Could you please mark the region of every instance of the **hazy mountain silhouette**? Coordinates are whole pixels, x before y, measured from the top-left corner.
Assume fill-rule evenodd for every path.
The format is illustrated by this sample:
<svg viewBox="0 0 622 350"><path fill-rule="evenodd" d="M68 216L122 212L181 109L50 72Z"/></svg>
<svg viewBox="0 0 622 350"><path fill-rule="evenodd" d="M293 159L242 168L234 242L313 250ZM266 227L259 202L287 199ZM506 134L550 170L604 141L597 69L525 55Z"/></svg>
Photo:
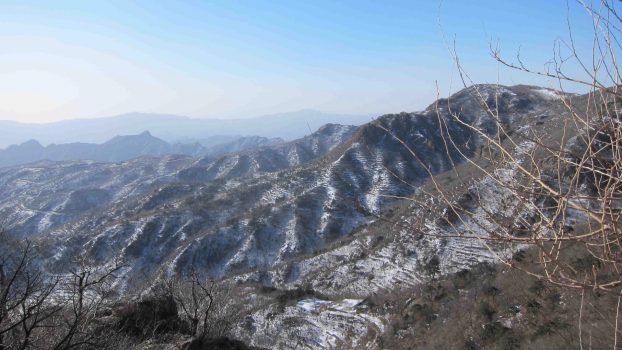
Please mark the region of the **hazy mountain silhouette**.
<svg viewBox="0 0 622 350"><path fill-rule="evenodd" d="M211 147L206 147L199 142L179 143L171 144L159 138L155 137L148 131L135 135L116 136L103 144L83 143L52 144L45 147L36 140L30 140L18 145L12 145L0 151L0 167L24 164L44 160L58 161L77 160L91 160L113 162L123 161L143 156L159 156L176 154L181 155L215 157L228 153L237 152L280 143L282 139L275 138L271 139L258 136L215 137L215 141L205 142Z"/></svg>
<svg viewBox="0 0 622 350"><path fill-rule="evenodd" d="M22 123L13 121L0 121L0 148L34 139L45 145L53 143L59 144L80 142L93 143L102 143L117 135L137 134L148 129L153 135L170 143L193 141L200 141L213 136L234 135L254 135L272 138L278 137L289 140L298 138L308 134L326 124L333 123L348 125L359 125L371 120L371 116L344 115L328 113L312 110L302 110L296 112L280 113L245 119L197 119L174 115L142 113L132 113L106 118L69 120L43 124Z"/></svg>

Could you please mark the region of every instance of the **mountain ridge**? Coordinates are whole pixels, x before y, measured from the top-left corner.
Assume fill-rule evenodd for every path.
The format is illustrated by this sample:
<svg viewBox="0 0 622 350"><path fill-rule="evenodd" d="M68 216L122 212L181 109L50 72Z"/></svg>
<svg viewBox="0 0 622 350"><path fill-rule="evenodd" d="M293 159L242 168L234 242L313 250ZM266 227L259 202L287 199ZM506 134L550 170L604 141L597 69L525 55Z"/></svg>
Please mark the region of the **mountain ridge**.
<svg viewBox="0 0 622 350"><path fill-rule="evenodd" d="M386 196L404 196L428 179L428 171L439 173L449 170L460 156L457 150L445 151L434 110L420 113L389 114L359 128L346 140L339 139L337 143L348 145L325 148L321 158L306 159L303 163L287 161L287 152L280 156L286 161L274 168L275 148L269 148L212 159L208 157L193 161L185 160L183 168L158 175L159 180L168 179L163 183L141 180L141 186L146 187L134 201L124 200L108 210L106 217L135 216L136 220L130 230L140 233L143 229L142 216L147 215L156 226L163 225L168 214L185 222L202 222L211 229L186 232L185 237L193 236L196 243L204 236L206 244L216 244L216 237L232 244L231 237L246 237L247 243L237 242L239 257L231 256L228 264L234 271L243 265L249 268L265 266L302 253L310 253L341 237L370 219L369 213L376 212L391 202ZM464 126L457 123L447 113L447 107L461 105L465 111L464 121L485 127L489 122L489 118L474 98L465 90L454 95L439 110L448 125L447 129L461 149L462 154L473 155L481 142ZM500 100L501 116L508 122L523 123L525 118L553 102L533 90L501 87L504 98ZM408 143L429 169L422 167L394 137L375 125L380 125ZM274 247L268 248L273 256L266 255L257 261L262 248L254 245L266 239L263 235L274 236ZM149 208L157 207L156 203L166 203L169 196L174 213L161 212L154 217ZM235 212L218 214L205 212L203 208L214 208L222 205L235 208ZM202 261L211 259L203 244ZM287 237L288 225L295 225L293 236ZM253 199L258 202L239 202L240 198ZM490 94L496 87L482 86ZM70 231L82 232L86 228L74 227ZM286 149L297 149L298 145L294 143ZM235 230L232 222L238 222L241 226ZM194 253L187 251L184 256L191 257ZM154 185L157 191L145 190ZM258 215L261 220L257 222L252 219ZM262 212L269 205L270 211Z"/></svg>
<svg viewBox="0 0 622 350"><path fill-rule="evenodd" d="M212 142L213 145L206 147L198 142L186 143L177 143L171 144L159 138L155 137L148 131L144 131L139 134L133 135L117 135L102 144L84 143L52 144L44 146L38 141L33 139L18 145L11 145L5 149L0 149L0 167L5 167L31 163L45 160L54 161L89 160L111 162L118 162L144 156L156 157L175 154L196 157L206 155L214 157L227 153L237 152L268 145L282 143L283 139L270 139L258 136L238 137L224 143Z"/></svg>
<svg viewBox="0 0 622 350"><path fill-rule="evenodd" d="M503 192L464 158L477 160L486 143L469 128L475 126L493 137L497 131L480 98L499 111L499 119L511 132L530 130L553 135L562 119L563 103L552 91L536 87L477 85L435 102L422 112L387 114L357 128L326 127L302 139L216 157L181 157L141 158L119 163L68 162L0 169L0 215L6 218L7 228L16 234L44 240L50 248L46 268L53 270L69 263L74 256L82 256L99 265L119 256L128 264L118 288L123 293L145 280L154 281L198 271L213 279L232 283L249 292L240 296L242 303L255 303L257 299L267 300L265 305L253 310L236 334L255 346L287 348L294 338L319 348L336 340L353 341L384 330L388 326L381 313L371 313L365 307L366 298L398 286L415 286L426 279L423 268L432 255L439 258L438 270L443 274L495 259L488 245L455 237L449 228L447 208L430 194L434 190L429 176L459 199L474 201L468 192L475 187L490 199L483 209L473 202L473 210L497 211L496 203L504 201ZM288 304L274 302L266 290L305 292ZM305 148L313 150L316 143L318 152L300 162L287 155ZM518 142L516 155L522 156L529 143ZM456 180L453 170L459 167L467 176ZM318 147L323 136L327 147Z"/></svg>
<svg viewBox="0 0 622 350"><path fill-rule="evenodd" d="M153 135L170 143L182 142L186 139L196 140L210 136L223 135L261 136L269 138L279 137L284 139L291 140L307 135L321 126L331 122L347 125L359 125L370 120L370 116L329 113L313 110L301 110L294 112L279 113L249 118L229 119L207 119L193 118L168 114L136 113L128 113L116 116L101 118L67 120L42 124L28 123L23 123L12 121L0 121L0 128L4 133L0 139L0 148L5 147L11 144L21 143L34 138L43 144L79 142L102 143L118 134L136 134L149 129Z"/></svg>

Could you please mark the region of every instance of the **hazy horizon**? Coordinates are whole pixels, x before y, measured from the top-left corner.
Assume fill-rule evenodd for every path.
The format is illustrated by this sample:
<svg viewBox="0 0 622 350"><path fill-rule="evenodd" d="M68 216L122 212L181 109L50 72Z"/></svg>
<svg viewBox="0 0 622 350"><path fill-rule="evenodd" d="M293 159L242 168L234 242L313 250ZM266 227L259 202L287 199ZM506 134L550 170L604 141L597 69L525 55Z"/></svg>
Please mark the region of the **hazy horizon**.
<svg viewBox="0 0 622 350"><path fill-rule="evenodd" d="M437 92L444 96L461 88L447 45L455 40L461 60L476 82L498 82L505 85L528 84L555 86L554 82L499 69L489 54L489 44L499 42L506 56L513 57L519 46L524 60L536 68L545 67L552 55L554 40L567 36L566 15L573 24L573 35L578 46L589 45L591 28L579 20L585 15L576 9L565 11L565 2L509 1L501 3L483 0L467 3L451 1L394 1L390 3L321 1L310 3L272 2L268 4L221 1L206 2L133 2L113 1L105 3L62 1L51 4L44 1L15 2L3 1L0 7L0 120L42 123L63 120L108 117L132 112L169 114L208 119L241 118L309 109L342 114L358 115L420 110L436 98Z"/></svg>
<svg viewBox="0 0 622 350"><path fill-rule="evenodd" d="M214 121L223 120L223 121L228 120L262 119L267 117L293 115L301 113L308 112L330 115L339 115L345 117L374 117L394 112L380 112L379 114L369 113L365 114L365 113L356 114L352 113L338 113L330 111L320 110L308 108L302 108L302 109L287 111L283 111L258 115L249 115L227 118L215 116L206 117L186 115L167 113L132 111L124 113L112 115L107 115L95 117L81 117L61 119L34 121L25 121L10 119L4 119L0 118L0 122L14 122L24 124L35 124L33 125L44 124L59 123L66 122L99 119L111 119L136 116L152 116L182 118L194 120Z"/></svg>

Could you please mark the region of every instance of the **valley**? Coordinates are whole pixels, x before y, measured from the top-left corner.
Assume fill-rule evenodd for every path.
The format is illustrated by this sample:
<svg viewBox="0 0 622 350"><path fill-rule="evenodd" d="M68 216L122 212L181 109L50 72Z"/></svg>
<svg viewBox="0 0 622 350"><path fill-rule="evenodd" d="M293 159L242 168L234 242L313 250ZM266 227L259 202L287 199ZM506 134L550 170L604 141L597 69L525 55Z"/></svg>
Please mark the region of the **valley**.
<svg viewBox="0 0 622 350"><path fill-rule="evenodd" d="M452 273L481 263L498 261L498 255L511 255L521 246L511 247L457 237L461 232L469 233L484 225L496 225L484 213L511 211L511 198L488 176L466 161L466 157L495 173L514 171L498 168L481 156L485 141L464 124L476 126L495 136L494 122L478 102L481 96L496 103L500 120L512 130L550 136L562 119L564 106L552 91L528 86L505 87L479 84L435 103L422 112L385 115L359 128L329 124L303 138L214 157L194 157L186 155L143 157L117 163L87 161L45 162L0 170L0 210L6 230L15 235L46 243L46 269L57 272L78 256L103 266L119 257L126 265L115 287L122 293L131 293L158 280L198 271L212 279L233 284L243 305L258 305L245 319L246 326L237 329L237 336L255 346L289 348L296 342L319 348L350 342L350 347L380 336L388 326L387 316L370 311L365 300L396 288L413 288L428 280L424 267L435 256L440 274ZM456 199L478 191L483 200L468 205L483 212L457 226L443 224L445 208L430 180L431 174ZM518 158L528 155L532 142L518 138L513 154ZM274 303L282 291L304 291L292 301ZM449 113L460 109L462 125Z"/></svg>

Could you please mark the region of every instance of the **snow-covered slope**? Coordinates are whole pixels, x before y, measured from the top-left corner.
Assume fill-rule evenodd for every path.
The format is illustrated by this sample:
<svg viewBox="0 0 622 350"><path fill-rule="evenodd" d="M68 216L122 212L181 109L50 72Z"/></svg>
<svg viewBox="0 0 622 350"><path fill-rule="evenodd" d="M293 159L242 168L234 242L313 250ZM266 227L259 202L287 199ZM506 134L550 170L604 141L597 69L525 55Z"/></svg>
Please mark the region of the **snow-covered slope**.
<svg viewBox="0 0 622 350"><path fill-rule="evenodd" d="M481 96L499 113L502 122L514 130L539 126L543 116L553 115L562 108L560 101L541 89L526 86L506 87L480 84L438 101L422 112L385 115L357 129L329 124L310 136L294 141L226 155L216 159L181 157L144 158L117 164L78 162L42 164L0 170L0 213L5 219L5 226L14 232L49 241L49 268L67 263L80 254L102 264L119 255L127 264L125 286L142 283L145 278L186 272L193 268L215 277L283 289L308 287L322 294L294 303L275 316L273 306L259 310L252 317L258 326L239 330L240 336L259 346L288 346L294 338L282 331L290 321L299 319L299 337L308 337L305 341L319 348L383 330L382 318L363 312L365 296L399 284L417 284L422 277L420 268L432 254L440 256L442 271L449 271L492 256L481 243L452 239L438 219L443 210L425 188L431 175L442 176L457 166L466 166L463 156L477 157L483 143L467 125L475 125L495 135L494 122L478 101ZM496 198L503 197L485 177L472 175L467 181ZM454 179L446 178L446 187L465 192ZM399 199L414 196L420 206ZM360 332L339 326L348 321ZM460 113L459 123L449 112Z"/></svg>
<svg viewBox="0 0 622 350"><path fill-rule="evenodd" d="M185 157L148 158L110 165L99 163L62 163L7 169L0 174L1 193L0 212L5 218L6 227L34 236L51 237L64 242L61 246L67 253L55 255L61 260L77 253L86 253L103 261L118 253L137 266L135 273L154 272L165 264L170 271L181 271L194 264L219 277L250 270L267 268L304 254L314 254L374 219L373 214L392 202L391 196L408 196L432 174L450 170L461 159L460 154L474 155L481 142L471 131L448 115L448 110L462 110L461 121L480 126L492 125L490 118L477 102L471 90L467 89L437 104L444 123L440 128L435 107L420 113L387 115L354 131L353 127L327 125L311 135L297 141L224 156L215 160L204 158L196 160ZM524 118L542 113L551 103L550 97L537 90L519 87L502 89L498 107L505 122L519 124ZM485 94L497 93L492 86L481 86L478 91ZM447 145L438 129L452 137L455 145Z"/></svg>

